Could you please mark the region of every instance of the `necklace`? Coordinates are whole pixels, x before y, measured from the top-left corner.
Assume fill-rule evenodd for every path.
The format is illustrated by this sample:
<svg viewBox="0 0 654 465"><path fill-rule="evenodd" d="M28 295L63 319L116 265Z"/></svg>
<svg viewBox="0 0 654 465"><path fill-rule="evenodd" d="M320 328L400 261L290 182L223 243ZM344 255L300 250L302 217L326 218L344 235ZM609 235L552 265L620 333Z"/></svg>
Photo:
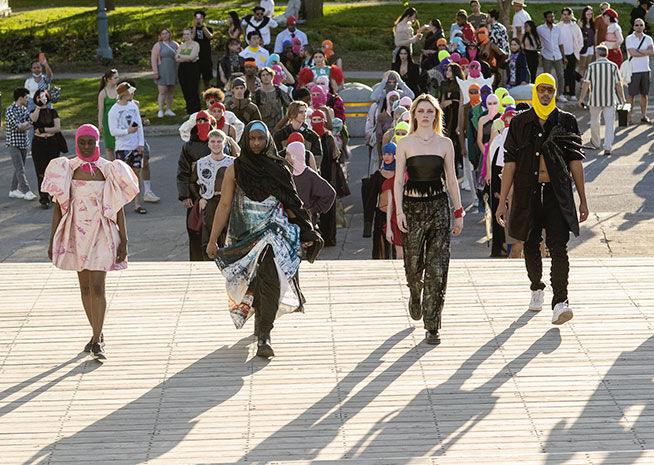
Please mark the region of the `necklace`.
<svg viewBox="0 0 654 465"><path fill-rule="evenodd" d="M431 132L433 133L427 138L423 138L423 137L418 135L419 139L423 141L424 142L428 142L434 137L436 133L435 132Z"/></svg>

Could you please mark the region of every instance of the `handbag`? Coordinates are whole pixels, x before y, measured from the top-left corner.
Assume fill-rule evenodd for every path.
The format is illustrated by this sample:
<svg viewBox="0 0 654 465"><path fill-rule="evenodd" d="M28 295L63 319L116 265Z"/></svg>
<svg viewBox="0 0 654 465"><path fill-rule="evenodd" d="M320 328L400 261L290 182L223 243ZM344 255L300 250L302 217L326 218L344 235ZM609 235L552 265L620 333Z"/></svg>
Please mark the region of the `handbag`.
<svg viewBox="0 0 654 465"><path fill-rule="evenodd" d="M202 213L200 209L199 200L196 200L191 208L191 210L187 219L187 223L188 229L198 232L202 230Z"/></svg>
<svg viewBox="0 0 654 465"><path fill-rule="evenodd" d="M61 132L59 132L55 134L55 141L56 139L58 149L60 153L65 154L69 151L67 143L65 139L65 138Z"/></svg>
<svg viewBox="0 0 654 465"><path fill-rule="evenodd" d="M632 56L630 56L629 59L623 62L620 67L620 74L625 84L629 84L631 82L632 72L632 66L631 62ZM638 51L642 45L644 41L646 36L644 35L635 51Z"/></svg>

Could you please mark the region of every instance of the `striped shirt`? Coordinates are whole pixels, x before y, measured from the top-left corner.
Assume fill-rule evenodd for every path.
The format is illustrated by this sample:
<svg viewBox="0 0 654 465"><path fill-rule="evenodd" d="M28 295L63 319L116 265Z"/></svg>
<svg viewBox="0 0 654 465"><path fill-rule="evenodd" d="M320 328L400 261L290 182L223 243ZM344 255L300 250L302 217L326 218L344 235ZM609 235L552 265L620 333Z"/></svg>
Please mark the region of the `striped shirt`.
<svg viewBox="0 0 654 465"><path fill-rule="evenodd" d="M614 106L617 102L616 93L616 83L620 82L619 71L617 65L606 58L600 58L589 65L584 78L585 81L590 82L590 91L589 106L602 107Z"/></svg>

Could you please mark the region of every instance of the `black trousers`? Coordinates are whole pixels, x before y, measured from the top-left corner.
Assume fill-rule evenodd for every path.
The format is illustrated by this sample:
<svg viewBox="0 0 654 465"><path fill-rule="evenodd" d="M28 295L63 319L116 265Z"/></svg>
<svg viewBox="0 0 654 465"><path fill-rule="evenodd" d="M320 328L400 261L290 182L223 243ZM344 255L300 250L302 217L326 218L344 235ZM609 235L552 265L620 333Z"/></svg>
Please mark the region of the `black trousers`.
<svg viewBox="0 0 654 465"><path fill-rule="evenodd" d="M552 309L558 303L567 301L567 290L569 271L569 263L567 251L567 245L569 238L569 227L561 212L560 207L550 183L543 183L538 186L539 194L535 200L532 209L532 215L530 229L527 239L524 244L524 254L527 271L531 284L531 290L545 289L545 285L542 281L542 261L540 247L542 240L542 230L545 229L546 235L546 244L549 250L551 258L551 266L550 277L553 290Z"/></svg>
<svg viewBox="0 0 654 465"><path fill-rule="evenodd" d="M395 251L393 246L387 241L383 231L383 227L386 222L386 213L376 207L375 210L372 237L373 241L372 254L372 259L388 259L395 258Z"/></svg>
<svg viewBox="0 0 654 465"><path fill-rule="evenodd" d="M527 66L530 73L531 83L534 83L538 73L537 73L539 61L539 52L534 50L523 50L526 56L527 62Z"/></svg>
<svg viewBox="0 0 654 465"><path fill-rule="evenodd" d="M255 278L253 285L254 289L254 298L253 305L255 309L255 332L256 336L269 334L273 327L274 321L279 307L280 291L280 285L278 271L274 259L274 251L269 244L264 250L259 257L258 265Z"/></svg>
<svg viewBox="0 0 654 465"><path fill-rule="evenodd" d="M178 69L178 77L186 104L186 111L189 115L197 112L201 110L201 105L199 95L200 69L198 62L191 63L187 62L185 63L180 63Z"/></svg>
<svg viewBox="0 0 654 465"><path fill-rule="evenodd" d="M336 212L336 202L334 202L331 207L327 212L320 214L319 219L319 226L320 232L324 240L325 246L335 246L336 244L337 229Z"/></svg>
<svg viewBox="0 0 654 465"><path fill-rule="evenodd" d="M43 181L45 171L50 161L55 158L59 157L59 147L55 137L53 136L46 138L35 136L32 142L32 157L34 164L38 184L38 188L40 199L40 203L47 204L50 202L50 195L41 191L41 185Z"/></svg>
<svg viewBox="0 0 654 465"><path fill-rule="evenodd" d="M495 157L493 158L491 168L491 177L490 192L489 196L490 200L490 206L492 214L492 236L491 257L499 257L503 255L503 245L506 240L505 237L505 230L497 221L495 215L497 209L499 205L499 200L495 194L499 194L501 190L501 179L500 175L502 171L502 167L495 165Z"/></svg>
<svg viewBox="0 0 654 465"><path fill-rule="evenodd" d="M413 198L404 196L403 207L407 221L408 233L402 233L405 273L412 300L420 301L422 305L424 328L431 331L435 331L441 328L441 318L447 283L450 255L450 210L448 196L443 193L435 197L429 198Z"/></svg>
<svg viewBox="0 0 654 465"><path fill-rule="evenodd" d="M195 231L188 228L188 218L192 209L188 208L186 213L186 220L187 230L189 241L189 261L203 261L204 256L202 246L202 231Z"/></svg>
<svg viewBox="0 0 654 465"><path fill-rule="evenodd" d="M567 63L564 70L564 87L565 85L564 93L567 95L572 96L576 95L576 79L575 75L577 62L577 57L573 54L569 55L566 55Z"/></svg>

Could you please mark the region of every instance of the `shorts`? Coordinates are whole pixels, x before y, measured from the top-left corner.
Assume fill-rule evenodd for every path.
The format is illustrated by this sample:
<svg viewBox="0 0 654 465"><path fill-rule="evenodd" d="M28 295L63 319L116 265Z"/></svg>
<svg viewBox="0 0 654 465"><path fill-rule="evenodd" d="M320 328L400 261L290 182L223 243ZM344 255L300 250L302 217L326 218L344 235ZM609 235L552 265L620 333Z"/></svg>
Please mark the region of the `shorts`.
<svg viewBox="0 0 654 465"><path fill-rule="evenodd" d="M143 156L136 150L115 150L115 158L124 162L129 166L134 169L138 169L142 168L142 162Z"/></svg>
<svg viewBox="0 0 654 465"><path fill-rule="evenodd" d="M148 143L146 141L144 144L143 157L145 158L149 158L150 156L150 147Z"/></svg>
<svg viewBox="0 0 654 465"><path fill-rule="evenodd" d="M644 72L636 72L632 73L631 80L628 86L628 90L629 96L648 95L649 91L650 83L650 74L649 70Z"/></svg>
<svg viewBox="0 0 654 465"><path fill-rule="evenodd" d="M201 58L198 60L200 71L200 76L203 81L212 81L214 76L213 75L213 65L211 57L206 58Z"/></svg>

